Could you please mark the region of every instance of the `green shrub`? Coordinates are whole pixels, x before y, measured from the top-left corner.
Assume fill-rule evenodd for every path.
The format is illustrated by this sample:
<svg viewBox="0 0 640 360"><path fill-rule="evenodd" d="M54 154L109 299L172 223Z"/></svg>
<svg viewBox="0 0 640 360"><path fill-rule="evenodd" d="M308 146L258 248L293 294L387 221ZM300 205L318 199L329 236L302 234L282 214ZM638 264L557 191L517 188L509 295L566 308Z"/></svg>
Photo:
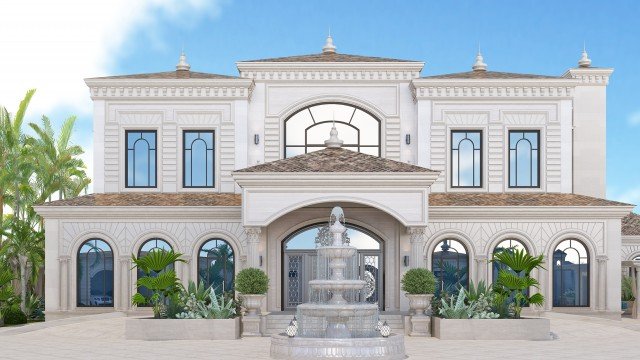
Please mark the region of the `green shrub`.
<svg viewBox="0 0 640 360"><path fill-rule="evenodd" d="M426 269L422 268L415 268L411 269L404 274L401 281L402 286L402 290L410 294L434 294L435 290L435 285L436 279L432 272Z"/></svg>
<svg viewBox="0 0 640 360"><path fill-rule="evenodd" d="M633 293L634 284L633 283L633 278L632 278L628 276L623 276L622 280L622 284L621 291L622 291L621 298L622 301L634 301L635 297Z"/></svg>
<svg viewBox="0 0 640 360"><path fill-rule="evenodd" d="M235 290L243 294L266 294L268 288L268 284L269 280L267 275L261 270L257 268L248 268L240 271L237 276L235 280Z"/></svg>
<svg viewBox="0 0 640 360"><path fill-rule="evenodd" d="M6 309L4 313L4 321L5 325L14 325L23 324L27 323L27 317L24 312L21 311L19 307L13 306Z"/></svg>

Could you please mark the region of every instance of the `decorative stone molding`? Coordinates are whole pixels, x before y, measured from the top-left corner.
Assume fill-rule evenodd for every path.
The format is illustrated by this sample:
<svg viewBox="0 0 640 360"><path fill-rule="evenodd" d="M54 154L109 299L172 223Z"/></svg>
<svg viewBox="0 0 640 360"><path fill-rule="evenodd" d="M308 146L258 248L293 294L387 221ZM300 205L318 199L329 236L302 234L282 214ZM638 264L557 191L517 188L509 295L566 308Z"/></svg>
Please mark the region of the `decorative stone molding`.
<svg viewBox="0 0 640 360"><path fill-rule="evenodd" d="M448 79L444 80L422 79L415 79L410 85L414 101L422 99L445 98L572 98L576 81L562 79L541 81L516 81L512 82L504 81L481 81L465 80L461 81Z"/></svg>
<svg viewBox="0 0 640 360"><path fill-rule="evenodd" d="M609 80L610 76L613 72L613 68L572 68L565 72L563 75L564 78L579 80L581 85L597 85L604 86L608 85Z"/></svg>
<svg viewBox="0 0 640 360"><path fill-rule="evenodd" d="M422 268L426 266L426 260L423 253L423 249L427 239L426 236L426 227L407 227L407 233L409 234L411 246L411 254L409 258L410 266L412 268Z"/></svg>
<svg viewBox="0 0 640 360"><path fill-rule="evenodd" d="M245 231L247 238L247 257L246 266L249 267L260 268L259 251L259 246L262 230L260 227L245 227Z"/></svg>
<svg viewBox="0 0 640 360"><path fill-rule="evenodd" d="M346 81L379 81L383 80L402 81L402 80L409 81L413 79L419 78L420 74L418 71L382 70L367 71L349 70L344 69L335 71L325 70L304 70L296 69L298 70L267 71L269 70L257 71L245 71L240 73L240 76L260 81L268 80L307 81L313 80Z"/></svg>
<svg viewBox="0 0 640 360"><path fill-rule="evenodd" d="M194 79L186 79L178 82L165 80L159 81L151 79L125 80L103 79L104 80L94 79L85 81L90 90L92 100L111 98L144 98L148 99L167 98L206 99L210 98L223 99L250 99L255 83L250 79L218 79L214 80Z"/></svg>

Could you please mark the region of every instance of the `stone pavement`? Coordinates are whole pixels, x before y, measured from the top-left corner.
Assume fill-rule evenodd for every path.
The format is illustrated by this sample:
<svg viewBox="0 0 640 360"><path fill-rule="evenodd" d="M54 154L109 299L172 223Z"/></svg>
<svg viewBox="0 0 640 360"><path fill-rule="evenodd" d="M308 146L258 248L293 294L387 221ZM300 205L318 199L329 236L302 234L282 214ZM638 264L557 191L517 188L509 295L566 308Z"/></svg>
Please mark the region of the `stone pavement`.
<svg viewBox="0 0 640 360"><path fill-rule="evenodd" d="M0 328L0 359L152 359L156 360L171 359L243 359L256 360L269 358L269 338L249 338L233 341L164 341L160 342L128 341L124 339L124 314L109 314L85 316L17 327ZM442 341L431 338L406 338L406 348L410 359L485 359L508 358L533 359L640 359L640 320L625 319L617 321L554 313L550 315L552 330L559 339L551 341L511 341L507 342L493 341Z"/></svg>

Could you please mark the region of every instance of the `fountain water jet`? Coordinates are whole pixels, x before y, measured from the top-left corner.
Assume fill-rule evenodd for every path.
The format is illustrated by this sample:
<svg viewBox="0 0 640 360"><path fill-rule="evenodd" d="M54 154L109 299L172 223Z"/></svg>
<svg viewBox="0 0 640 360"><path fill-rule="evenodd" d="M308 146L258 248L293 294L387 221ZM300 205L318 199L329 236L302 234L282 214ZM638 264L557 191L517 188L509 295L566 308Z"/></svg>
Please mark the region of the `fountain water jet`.
<svg viewBox="0 0 640 360"><path fill-rule="evenodd" d="M318 278L309 282L311 302L299 305L297 311L298 330L296 337L290 337L285 334L272 335L271 348L271 357L279 359L321 359L325 358L354 359L404 359L405 355L403 334L392 334L387 337L381 337L376 328L379 318L378 305L365 302L366 297L363 291L367 285L366 281L358 279L357 249L343 241L346 230L343 210L339 207L334 207L331 212L329 227L332 238L325 242L317 240L317 270Z"/></svg>

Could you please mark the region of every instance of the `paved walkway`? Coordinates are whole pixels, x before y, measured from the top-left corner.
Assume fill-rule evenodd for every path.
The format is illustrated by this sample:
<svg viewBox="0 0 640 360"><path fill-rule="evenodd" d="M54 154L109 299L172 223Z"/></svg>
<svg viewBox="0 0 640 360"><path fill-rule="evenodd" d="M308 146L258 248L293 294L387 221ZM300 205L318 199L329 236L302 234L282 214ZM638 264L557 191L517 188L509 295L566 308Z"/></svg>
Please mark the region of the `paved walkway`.
<svg viewBox="0 0 640 360"><path fill-rule="evenodd" d="M81 317L28 325L20 327L0 328L0 359L152 359L156 360L171 359L245 359L256 360L269 358L269 338L251 338L232 341L172 341L152 342L124 340L124 316L116 313ZM431 338L406 338L406 348L410 359L485 359L508 358L535 359L627 359L640 358L640 320L625 319L616 321L561 314L551 314L552 331L557 335L558 340L533 342L521 341L442 341Z"/></svg>

